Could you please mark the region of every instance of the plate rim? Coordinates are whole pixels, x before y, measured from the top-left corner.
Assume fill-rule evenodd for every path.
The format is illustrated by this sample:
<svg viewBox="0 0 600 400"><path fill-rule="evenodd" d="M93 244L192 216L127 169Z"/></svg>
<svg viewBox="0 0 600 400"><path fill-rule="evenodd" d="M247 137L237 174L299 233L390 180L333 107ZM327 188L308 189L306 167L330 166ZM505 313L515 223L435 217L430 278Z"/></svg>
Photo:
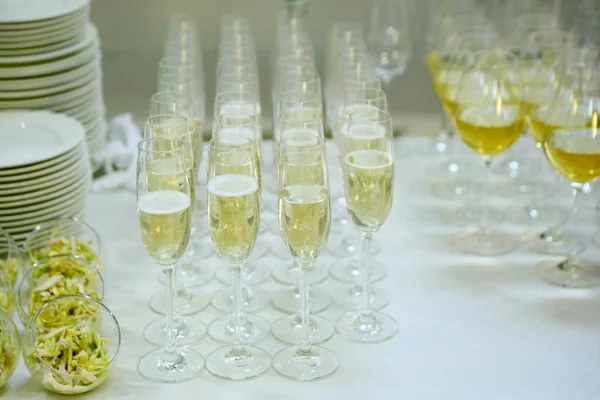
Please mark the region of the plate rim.
<svg viewBox="0 0 600 400"><path fill-rule="evenodd" d="M70 14L88 4L90 0L29 0L26 2L18 1L18 2L2 0L0 3L4 12L0 16L0 23L16 23L50 19Z"/></svg>

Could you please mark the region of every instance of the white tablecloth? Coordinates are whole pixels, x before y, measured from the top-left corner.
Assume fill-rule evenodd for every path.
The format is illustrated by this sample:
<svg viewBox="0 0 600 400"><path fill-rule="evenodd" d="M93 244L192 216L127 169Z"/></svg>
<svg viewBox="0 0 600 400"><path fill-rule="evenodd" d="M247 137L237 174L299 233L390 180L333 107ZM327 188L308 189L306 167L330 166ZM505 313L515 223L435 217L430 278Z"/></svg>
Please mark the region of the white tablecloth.
<svg viewBox="0 0 600 400"><path fill-rule="evenodd" d="M399 322L398 335L387 342L369 345L348 342L337 336L323 345L337 353L341 367L332 377L316 382L298 383L279 376L273 369L258 379L235 384L213 377L205 369L195 381L172 385L150 383L137 374L136 365L141 355L153 347L142 338L142 328L157 316L146 306L150 296L162 288L156 279L158 269L146 254L139 238L134 194L125 192L94 194L90 196L87 219L100 233L107 246L109 259L107 271L106 302L119 319L122 330L122 350L113 376L105 385L87 397L92 399L370 399L489 399L598 400L600 394L600 290L571 290L550 286L537 278L533 265L546 257L519 251L499 258L484 258L459 254L449 244L449 238L461 228L440 222L439 213L448 203L430 196L425 165L432 160L399 151L397 156L395 197L393 211L378 237L383 249L378 259L387 265L389 273L381 285L393 293L393 301L385 310ZM4 399L43 399L51 396L31 380L22 362L17 371L0 395ZM195 348L205 356L220 345L206 336ZM287 346L270 337L261 346L272 354ZM210 307L196 316L208 324L220 314ZM284 315L270 308L259 314L271 321ZM397 149L411 148L419 139L399 139ZM321 315L334 319L343 311L333 305ZM217 280L201 289L210 294L223 287ZM327 253L319 263L327 268L335 259ZM266 268L281 262L269 255L264 261ZM269 280L263 287L272 290L283 287ZM224 268L214 255L207 263ZM330 279L322 286L333 289L338 284ZM281 240L271 233L259 240ZM591 254L599 260L596 248Z"/></svg>

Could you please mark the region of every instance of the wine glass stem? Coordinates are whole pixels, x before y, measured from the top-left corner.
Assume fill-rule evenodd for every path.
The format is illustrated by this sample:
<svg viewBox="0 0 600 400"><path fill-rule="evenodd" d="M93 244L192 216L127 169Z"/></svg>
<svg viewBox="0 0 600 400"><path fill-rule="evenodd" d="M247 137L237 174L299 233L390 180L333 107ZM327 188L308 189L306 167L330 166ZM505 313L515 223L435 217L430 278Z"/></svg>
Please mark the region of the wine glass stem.
<svg viewBox="0 0 600 400"><path fill-rule="evenodd" d="M242 300L241 277L241 267L239 266L231 267L229 268L233 276L233 320L235 332L234 348L241 351L243 340L241 332L242 318Z"/></svg>
<svg viewBox="0 0 600 400"><path fill-rule="evenodd" d="M299 263L300 268L299 271L299 280L300 298L301 312L302 336L300 342L300 348L301 352L306 353L310 352L311 345L310 334L309 309L309 285L307 277L307 273L312 264L308 263Z"/></svg>
<svg viewBox="0 0 600 400"><path fill-rule="evenodd" d="M370 250L372 242L372 233L363 232L361 241L362 245L362 254L361 269L359 275L359 284L362 290L363 300L361 307L361 314L367 317L371 315L370 304L369 286L370 264Z"/></svg>
<svg viewBox="0 0 600 400"><path fill-rule="evenodd" d="M173 308L174 284L174 274L175 264L165 267L164 266L165 279L165 299L166 321L166 341L162 361L167 363L177 361L178 355L175 346L175 339L173 331L174 320L173 319L174 312Z"/></svg>
<svg viewBox="0 0 600 400"><path fill-rule="evenodd" d="M488 214L489 210L488 207L488 203L490 188L491 170L492 158L489 156L484 156L484 164L485 164L483 180L481 184L481 206L480 227L483 237L485 238L489 235L490 231L490 226Z"/></svg>

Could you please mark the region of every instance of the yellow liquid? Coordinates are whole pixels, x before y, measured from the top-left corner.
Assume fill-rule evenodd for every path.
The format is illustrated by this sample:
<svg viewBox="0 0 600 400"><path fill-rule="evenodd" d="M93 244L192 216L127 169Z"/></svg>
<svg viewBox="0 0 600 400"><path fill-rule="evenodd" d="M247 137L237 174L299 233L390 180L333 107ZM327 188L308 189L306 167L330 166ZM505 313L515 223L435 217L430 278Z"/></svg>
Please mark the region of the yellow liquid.
<svg viewBox="0 0 600 400"><path fill-rule="evenodd" d="M550 110L548 106L539 107L528 119L528 124L531 134L540 146L550 134L556 130L563 129L575 129L593 127L593 121L597 120L597 117L585 115L587 113L574 112L573 108L567 105Z"/></svg>
<svg viewBox="0 0 600 400"><path fill-rule="evenodd" d="M249 257L257 237L259 225L259 199L258 184L255 178L241 174L218 175L210 179L207 186L208 198L209 230L217 253L232 266L239 267Z"/></svg>
<svg viewBox="0 0 600 400"><path fill-rule="evenodd" d="M183 257L189 242L191 218L191 204L190 197L184 193L176 191L162 190L145 193L138 200L138 214L142 241L150 256L158 263L162 265L171 265Z"/></svg>
<svg viewBox="0 0 600 400"><path fill-rule="evenodd" d="M597 131L590 129L582 129L580 130L561 130L554 133L544 144L546 155L551 165L560 173L572 182L583 184L592 181L600 175L600 137L596 136Z"/></svg>
<svg viewBox="0 0 600 400"><path fill-rule="evenodd" d="M331 218L329 190L320 185L293 185L284 188L279 194L279 225L282 238L293 258L305 261L314 261L318 256L325 245L329 235Z"/></svg>
<svg viewBox="0 0 600 400"><path fill-rule="evenodd" d="M525 126L524 118L519 107L510 105L507 105L499 111L493 106L470 106L457 111L458 115L455 119L455 124L459 135L466 144L480 154L494 156L504 151L508 148L520 137L524 130Z"/></svg>
<svg viewBox="0 0 600 400"><path fill-rule="evenodd" d="M378 230L387 218L391 209L393 198L394 164L388 153L376 150L359 150L345 155L345 180L346 200L348 211L354 223L360 230L372 232Z"/></svg>

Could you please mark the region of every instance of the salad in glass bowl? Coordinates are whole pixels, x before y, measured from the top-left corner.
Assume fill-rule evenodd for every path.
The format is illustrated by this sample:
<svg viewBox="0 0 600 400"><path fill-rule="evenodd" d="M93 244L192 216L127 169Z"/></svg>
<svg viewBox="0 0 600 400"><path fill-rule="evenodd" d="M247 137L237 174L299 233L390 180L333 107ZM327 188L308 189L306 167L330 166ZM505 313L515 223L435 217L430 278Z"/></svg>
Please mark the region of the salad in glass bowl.
<svg viewBox="0 0 600 400"><path fill-rule="evenodd" d="M8 313L0 310L0 389L9 380L18 364L19 359L19 355L21 348L19 332L16 326Z"/></svg>
<svg viewBox="0 0 600 400"><path fill-rule="evenodd" d="M26 329L23 340L23 354L26 365L32 377L46 389L59 394L79 394L91 391L105 382L114 364L120 349L121 339L120 327L116 318L106 306L97 300L85 295L62 295L51 300L37 310Z"/></svg>
<svg viewBox="0 0 600 400"><path fill-rule="evenodd" d="M12 238L8 232L0 228L0 271L4 274L11 286L14 287L18 279L20 270L21 270L23 262L23 254L21 249Z"/></svg>

